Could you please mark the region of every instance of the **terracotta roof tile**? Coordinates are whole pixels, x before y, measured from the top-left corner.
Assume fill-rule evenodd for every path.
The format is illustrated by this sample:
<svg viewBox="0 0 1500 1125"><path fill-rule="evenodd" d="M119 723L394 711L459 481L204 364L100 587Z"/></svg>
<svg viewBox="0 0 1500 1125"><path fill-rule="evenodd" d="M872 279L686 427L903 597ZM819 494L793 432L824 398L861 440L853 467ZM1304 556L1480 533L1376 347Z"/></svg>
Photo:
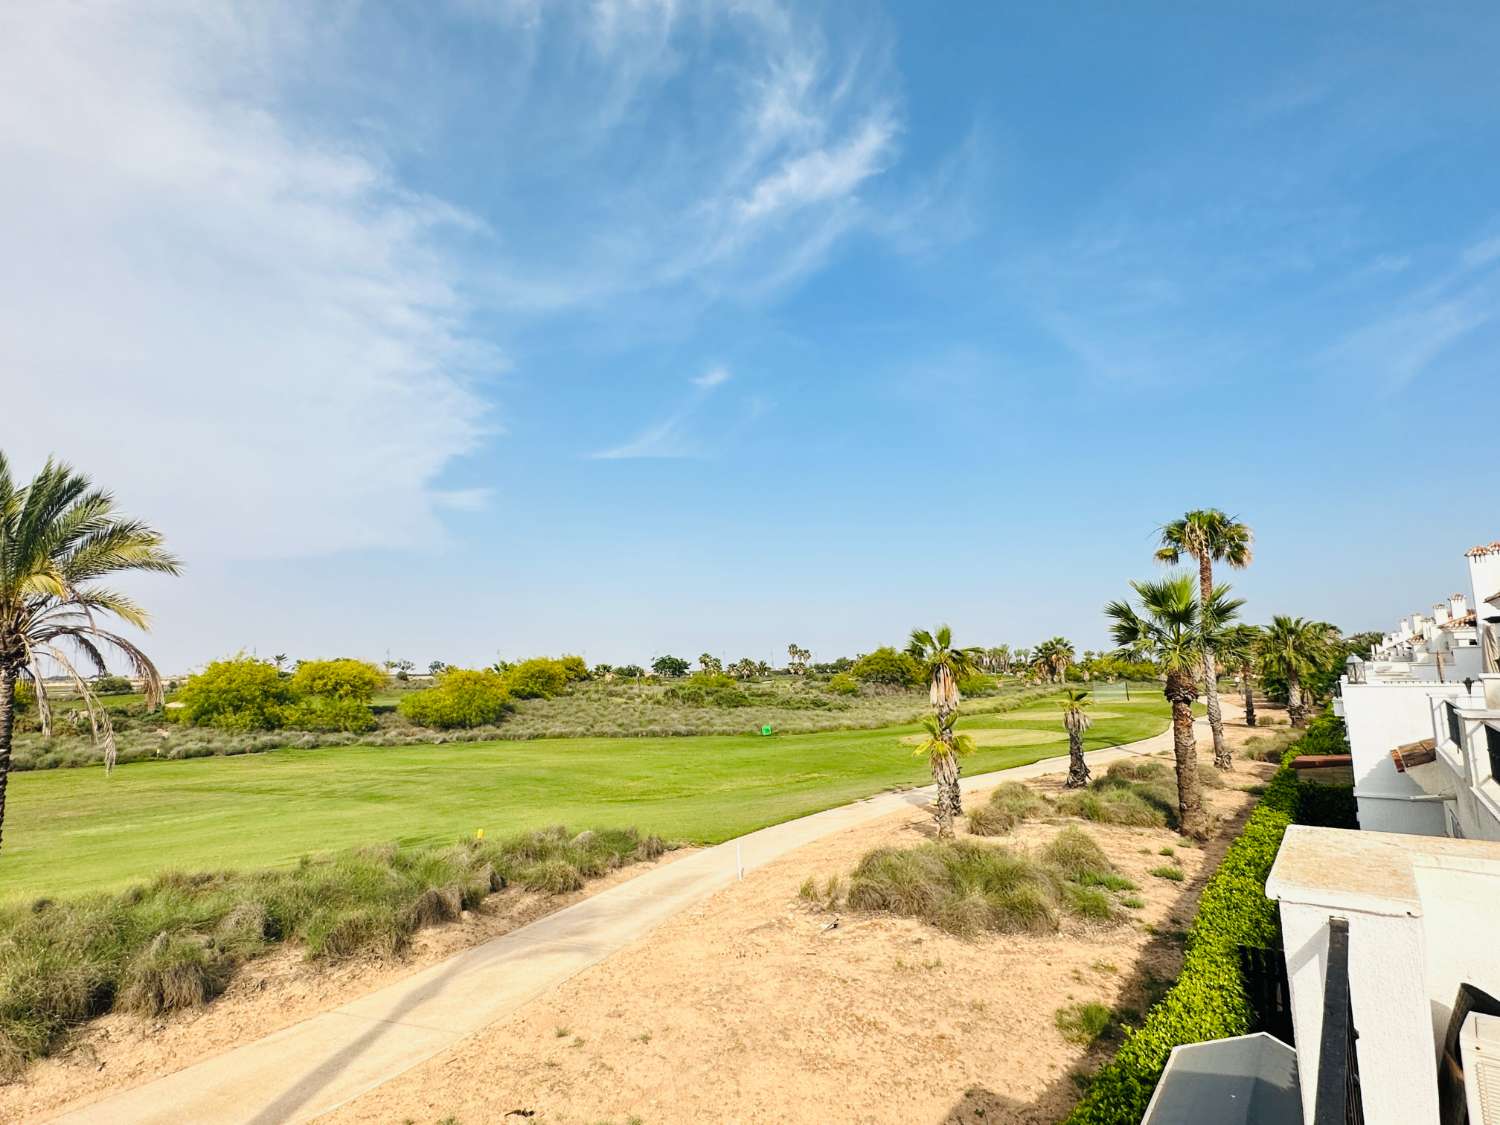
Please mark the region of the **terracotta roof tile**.
<svg viewBox="0 0 1500 1125"><path fill-rule="evenodd" d="M1466 557L1480 557L1492 554L1500 554L1500 541L1496 541L1489 544L1483 544L1475 546L1466 552Z"/></svg>

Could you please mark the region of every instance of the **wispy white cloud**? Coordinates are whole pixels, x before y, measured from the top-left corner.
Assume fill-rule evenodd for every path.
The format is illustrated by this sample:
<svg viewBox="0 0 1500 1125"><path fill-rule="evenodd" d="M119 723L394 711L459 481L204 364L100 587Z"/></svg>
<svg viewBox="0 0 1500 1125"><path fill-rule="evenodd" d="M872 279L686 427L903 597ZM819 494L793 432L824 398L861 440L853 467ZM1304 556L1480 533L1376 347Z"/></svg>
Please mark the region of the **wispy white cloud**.
<svg viewBox="0 0 1500 1125"><path fill-rule="evenodd" d="M716 387L726 382L731 378L731 374L726 368L716 367L695 378L691 381L698 387L708 389Z"/></svg>
<svg viewBox="0 0 1500 1125"><path fill-rule="evenodd" d="M634 437L620 445L592 454L593 459L612 460L647 458L684 458L698 455L701 449L692 432L692 424L710 397L732 377L725 367L713 367L703 374L689 380L692 389L666 417L644 429Z"/></svg>
<svg viewBox="0 0 1500 1125"><path fill-rule="evenodd" d="M441 242L477 229L476 220L444 202L402 189L376 155L290 127L275 108L276 80L300 48L307 29L295 10L210 3L154 6L58 5L43 1L8 3L0 13L0 231L8 268L0 272L0 366L7 374L0 440L23 465L56 450L119 491L124 504L161 525L177 548L193 557L287 555L409 544L438 534L439 479L455 458L474 447L491 423L472 383L504 365L464 332L466 304Z"/></svg>

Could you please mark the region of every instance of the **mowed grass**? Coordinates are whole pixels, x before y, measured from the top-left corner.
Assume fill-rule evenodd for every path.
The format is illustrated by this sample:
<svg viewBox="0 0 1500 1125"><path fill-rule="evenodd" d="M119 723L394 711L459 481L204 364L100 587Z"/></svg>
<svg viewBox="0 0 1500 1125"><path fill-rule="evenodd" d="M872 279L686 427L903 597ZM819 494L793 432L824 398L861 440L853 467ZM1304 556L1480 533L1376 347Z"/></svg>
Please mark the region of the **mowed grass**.
<svg viewBox="0 0 1500 1125"><path fill-rule="evenodd" d="M129 765L107 778L99 767L12 774L0 861L0 900L116 887L167 870L245 869L289 864L302 855L375 842L442 843L483 830L490 836L561 823L606 828L636 827L672 840L708 844L898 786L926 783L928 766L901 739L917 728L903 727L768 737L582 738L418 746L280 750L257 755ZM962 729L1037 730L1035 743L981 748L962 764L966 775L997 770L1067 753L1055 738L1062 725L1056 709L1031 705L1022 713L973 715L959 722ZM1168 709L1159 695L1150 701L1113 702L1085 736L1090 750L1146 738L1165 729Z"/></svg>

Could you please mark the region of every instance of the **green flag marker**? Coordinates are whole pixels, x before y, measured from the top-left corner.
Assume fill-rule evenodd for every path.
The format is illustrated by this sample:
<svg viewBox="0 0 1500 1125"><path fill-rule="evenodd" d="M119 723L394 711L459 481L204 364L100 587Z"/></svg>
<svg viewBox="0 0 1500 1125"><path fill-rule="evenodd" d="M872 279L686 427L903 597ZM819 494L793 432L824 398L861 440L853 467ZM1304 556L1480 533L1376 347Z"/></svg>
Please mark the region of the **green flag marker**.
<svg viewBox="0 0 1500 1125"><path fill-rule="evenodd" d="M773 729L770 723L762 725L761 732L763 736L769 736L773 734Z"/></svg>

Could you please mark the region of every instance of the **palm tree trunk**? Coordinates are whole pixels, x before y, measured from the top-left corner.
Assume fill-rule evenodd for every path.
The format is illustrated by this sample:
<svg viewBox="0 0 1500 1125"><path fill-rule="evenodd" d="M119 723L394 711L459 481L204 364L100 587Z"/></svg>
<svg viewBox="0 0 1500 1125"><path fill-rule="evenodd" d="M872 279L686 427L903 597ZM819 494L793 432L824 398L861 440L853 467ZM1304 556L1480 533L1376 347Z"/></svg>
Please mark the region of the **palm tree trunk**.
<svg viewBox="0 0 1500 1125"><path fill-rule="evenodd" d="M1218 769L1227 770L1232 768L1232 757L1224 739L1222 714L1217 691L1215 659L1211 647L1205 646L1203 654L1203 665L1207 708L1213 743L1214 763ZM1212 597L1212 563L1206 555L1199 562L1200 594L1200 608L1207 607Z"/></svg>
<svg viewBox="0 0 1500 1125"><path fill-rule="evenodd" d="M1287 678L1288 704L1288 712L1292 728L1303 728L1307 725L1305 708L1299 677L1292 675Z"/></svg>
<svg viewBox="0 0 1500 1125"><path fill-rule="evenodd" d="M1254 702L1252 681L1248 668L1242 672L1243 682L1243 699L1245 724L1253 729L1257 724Z"/></svg>
<svg viewBox="0 0 1500 1125"><path fill-rule="evenodd" d="M1087 785L1090 775L1090 771L1084 756L1082 732L1069 723L1069 751L1070 763L1068 775L1065 784L1065 788L1080 788Z"/></svg>
<svg viewBox="0 0 1500 1125"><path fill-rule="evenodd" d="M954 834L955 805L958 788L957 757L951 750L947 753L933 757L932 772L936 786L935 809L938 839L952 838Z"/></svg>
<svg viewBox="0 0 1500 1125"><path fill-rule="evenodd" d="M15 668L0 666L0 842L3 842L3 829L6 789L10 764L14 722L14 693L17 674Z"/></svg>
<svg viewBox="0 0 1500 1125"><path fill-rule="evenodd" d="M1169 673L1165 694L1171 704L1174 748L1179 804L1179 830L1183 835L1199 839L1207 837L1207 819L1201 801L1201 781L1199 776L1191 706L1196 694L1192 674L1184 669Z"/></svg>

